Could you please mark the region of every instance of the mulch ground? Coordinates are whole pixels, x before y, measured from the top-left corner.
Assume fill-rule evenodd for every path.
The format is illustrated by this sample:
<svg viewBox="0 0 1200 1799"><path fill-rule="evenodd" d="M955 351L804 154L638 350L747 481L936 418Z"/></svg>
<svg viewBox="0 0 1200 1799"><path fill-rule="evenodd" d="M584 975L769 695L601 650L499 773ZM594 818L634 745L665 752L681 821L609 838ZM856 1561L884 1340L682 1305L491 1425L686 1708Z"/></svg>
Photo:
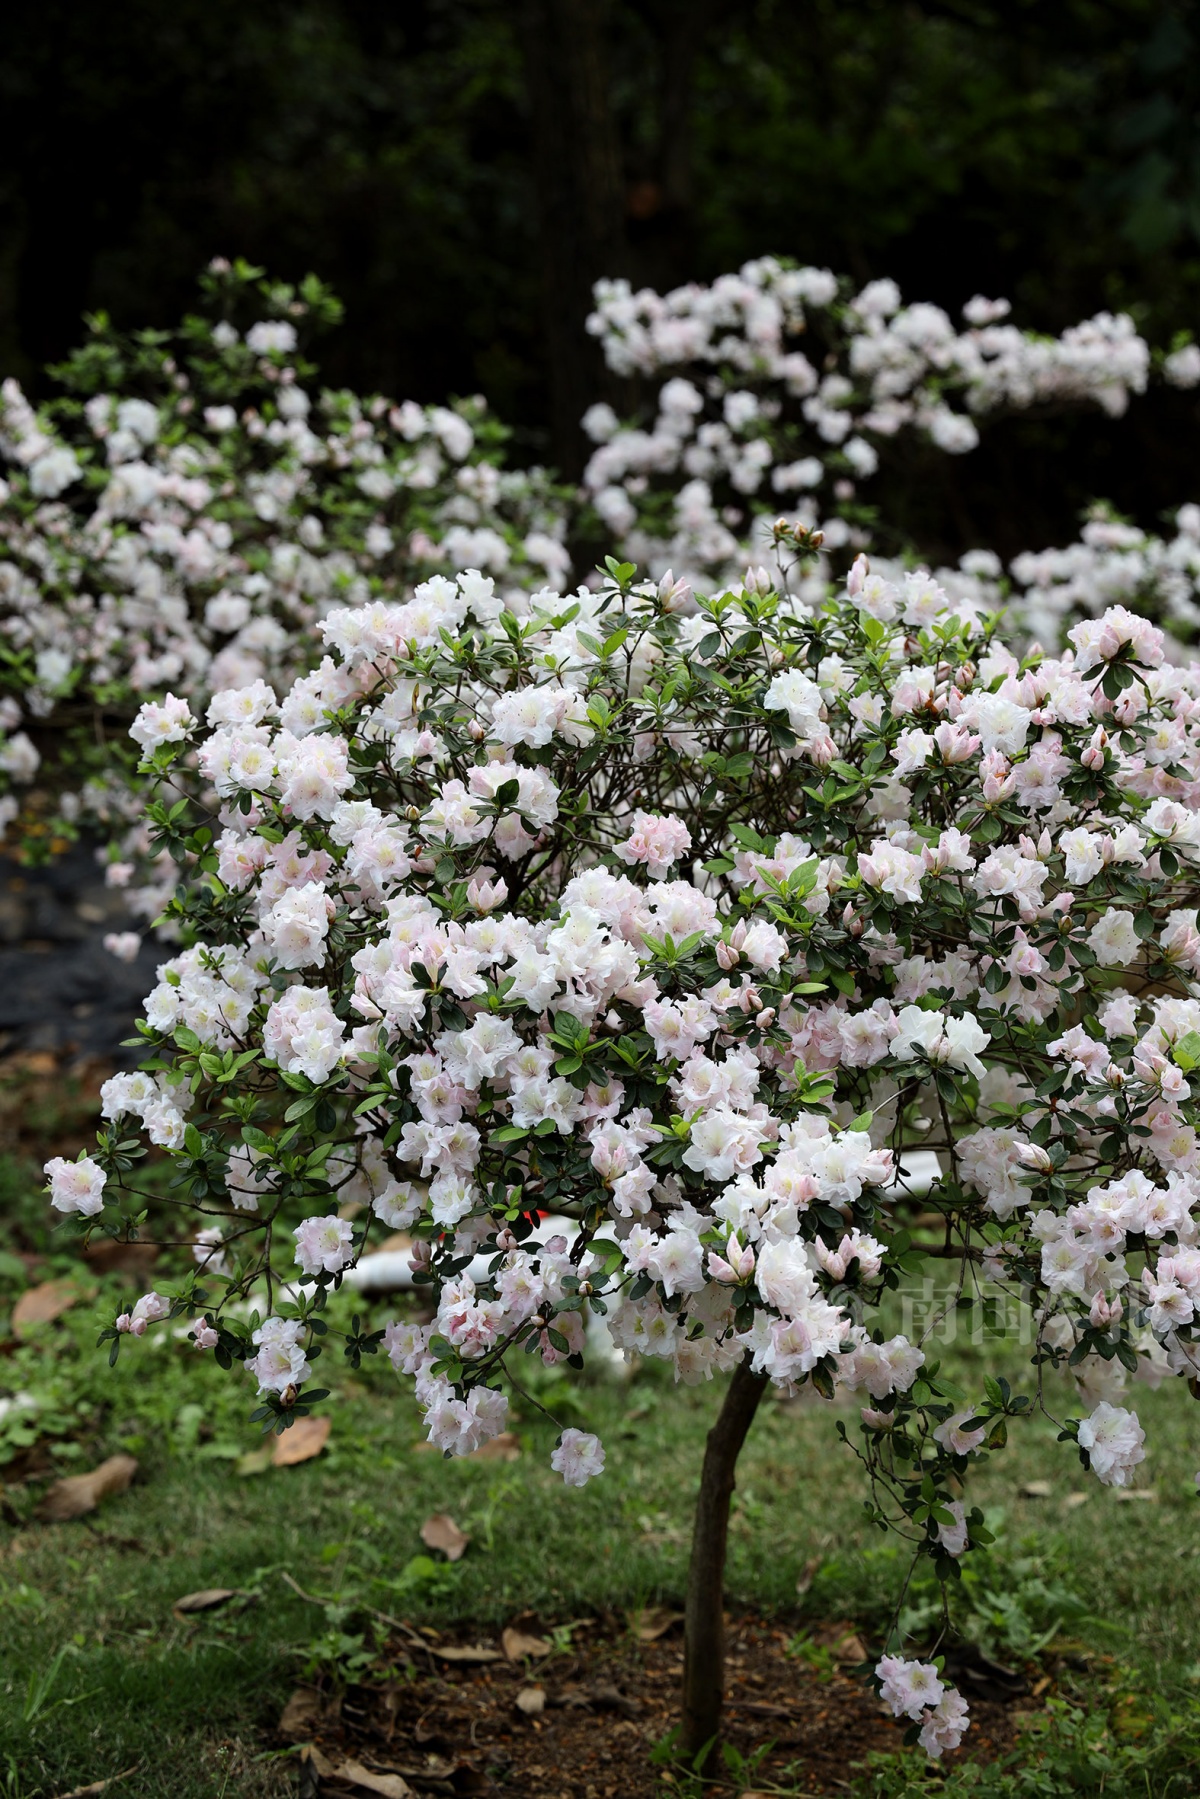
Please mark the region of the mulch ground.
<svg viewBox="0 0 1200 1799"><path fill-rule="evenodd" d="M683 1655L679 1624L652 1613L628 1619L585 1619L571 1629L569 1648L523 1655L516 1637L549 1639L533 1618L519 1619L501 1636L409 1631L392 1642L380 1665L381 1678L343 1691L298 1688L279 1723L279 1737L301 1747L301 1799L361 1798L364 1791L401 1799L407 1794L517 1794L526 1799L662 1799L673 1783L648 1755L676 1722ZM787 1652L796 1635L776 1622L745 1616L729 1619L726 1737L745 1757L770 1742L750 1784L824 1795L848 1792L852 1767L873 1750L897 1750L904 1733L849 1669L864 1660L865 1646L851 1625L835 1624L812 1630L806 1656ZM946 1760L991 1760L1010 1747L1030 1687L1023 1677L982 1664L954 1672L971 1699L973 1725L966 1750Z"/></svg>

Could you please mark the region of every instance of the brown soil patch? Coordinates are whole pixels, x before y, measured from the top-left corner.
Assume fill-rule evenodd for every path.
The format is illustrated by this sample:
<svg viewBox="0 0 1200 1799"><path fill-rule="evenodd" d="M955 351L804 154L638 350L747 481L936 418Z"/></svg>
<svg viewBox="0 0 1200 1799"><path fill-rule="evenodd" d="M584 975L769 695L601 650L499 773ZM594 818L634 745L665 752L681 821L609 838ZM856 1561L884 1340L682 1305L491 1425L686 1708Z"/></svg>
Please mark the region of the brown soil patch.
<svg viewBox="0 0 1200 1799"><path fill-rule="evenodd" d="M350 1686L341 1696L309 1687L295 1692L280 1723L281 1737L302 1747L301 1799L363 1794L354 1772L399 1776L418 1794L519 1794L522 1799L662 1799L672 1788L648 1754L676 1723L683 1651L678 1626L651 1642L639 1641L628 1621L609 1618L575 1624L567 1650L507 1661L500 1634L405 1632L381 1660L379 1682ZM805 1659L787 1652L795 1633L775 1622L744 1615L729 1621L727 1739L747 1757L768 1742L772 1744L755 1772L756 1784L775 1790L785 1784L801 1794L845 1794L852 1785L851 1769L871 1751L898 1750L904 1733L850 1670L863 1656L863 1644L847 1624L818 1627L810 1639L827 1651ZM1010 1704L971 1693L973 1726L965 1749L947 1760L991 1760L1011 1746L1017 1721ZM438 1651L473 1650L494 1660L442 1660ZM550 1635L535 1619L515 1620L522 1637Z"/></svg>

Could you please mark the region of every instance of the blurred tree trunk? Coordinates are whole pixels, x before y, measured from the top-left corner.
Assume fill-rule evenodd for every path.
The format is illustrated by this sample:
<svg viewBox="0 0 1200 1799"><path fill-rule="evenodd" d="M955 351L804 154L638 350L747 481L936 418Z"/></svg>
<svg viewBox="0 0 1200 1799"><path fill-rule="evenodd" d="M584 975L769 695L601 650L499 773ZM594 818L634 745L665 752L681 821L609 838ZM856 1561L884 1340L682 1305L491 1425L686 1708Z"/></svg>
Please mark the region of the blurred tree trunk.
<svg viewBox="0 0 1200 1799"><path fill-rule="evenodd" d="M584 327L597 277L625 272L624 196L618 137L612 113L605 36L611 0L523 0L520 22L530 116L533 167L540 226L543 302L553 455L560 469L573 478L582 470L585 448L579 420L588 405L607 391L602 356Z"/></svg>

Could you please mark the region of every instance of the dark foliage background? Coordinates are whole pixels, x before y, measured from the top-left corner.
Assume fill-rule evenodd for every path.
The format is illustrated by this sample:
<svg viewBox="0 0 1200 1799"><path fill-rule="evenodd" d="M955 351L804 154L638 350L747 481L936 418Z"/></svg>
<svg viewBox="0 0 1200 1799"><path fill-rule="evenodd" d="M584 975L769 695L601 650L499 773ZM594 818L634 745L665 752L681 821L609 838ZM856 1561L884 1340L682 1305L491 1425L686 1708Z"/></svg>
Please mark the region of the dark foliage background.
<svg viewBox="0 0 1200 1799"><path fill-rule="evenodd" d="M479 389L518 428L517 453L578 467L577 414L604 382L580 326L592 278L607 270L659 285L714 275L768 249L867 277L894 274L907 295L957 307L975 291L1012 297L1021 323L1056 329L1103 306L1130 307L1155 341L1195 322L1200 300L1200 5L1192 0L276 0L14 0L7 9L0 91L0 368L38 387L40 368L79 338L81 313L104 307L122 324L170 322L188 304L197 271L212 254L243 255L287 278L315 269L346 300L346 324L326 349L328 380L426 400ZM890 476L892 515L936 554L987 541L1012 549L1069 535L1081 505L1104 494L1148 524L1192 494L1196 400L1159 394L1118 429L1098 417L1002 425L973 458L906 460Z"/></svg>

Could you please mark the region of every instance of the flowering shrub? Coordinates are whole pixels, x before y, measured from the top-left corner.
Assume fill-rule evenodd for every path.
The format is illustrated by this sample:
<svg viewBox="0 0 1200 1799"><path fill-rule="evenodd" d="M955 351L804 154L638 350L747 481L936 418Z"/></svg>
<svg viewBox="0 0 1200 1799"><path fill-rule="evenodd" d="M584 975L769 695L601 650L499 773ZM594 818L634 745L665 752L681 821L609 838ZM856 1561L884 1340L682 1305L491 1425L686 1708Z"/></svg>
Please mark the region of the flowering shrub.
<svg viewBox="0 0 1200 1799"><path fill-rule="evenodd" d="M823 544L800 589L811 604L869 535L872 516L859 497L888 439L912 429L951 454L973 447L978 421L997 410L1049 402L1092 403L1118 415L1155 370L1179 386L1200 380L1200 348L1154 358L1127 318L1103 314L1051 340L1015 328L1002 301L970 301L961 332L933 305L903 305L893 282L875 282L855 296L828 272L762 259L712 284L661 295L601 282L591 325L614 369L660 381L652 428L622 427L607 405L590 407L586 422L597 444L579 497L554 488L543 472L505 469L502 431L478 399L425 408L345 393L315 395L302 341L339 311L321 284L274 285L243 264L214 263L202 281L205 310L174 331L121 335L96 318L89 343L56 371L66 396L36 411L12 381L0 393L0 690L0 828L18 815L12 788L41 777L63 816L116 824L114 882L127 886L132 912L155 919L174 880L170 869L147 869L143 797L119 746L134 703L175 686L194 698L263 679L279 693L320 656L312 626L332 605L406 599L429 573L474 565L507 592L563 584L573 542L599 514L603 531L660 576L669 564L702 585L726 585L767 550L780 506L800 529L822 528ZM1154 610L1188 637L1195 608L1190 507L1171 545L1098 521L1072 549L1019 558L1013 568L1020 614L1032 634L1055 646L1061 622L1115 600ZM1009 598L997 557L981 549L938 577L950 593L989 607ZM135 933L118 932L114 953L136 954Z"/></svg>
<svg viewBox="0 0 1200 1799"><path fill-rule="evenodd" d="M1059 642L1063 629L1080 616L1097 616L1116 603L1160 622L1183 643L1194 643L1200 629L1200 506L1188 503L1175 513L1175 534L1168 538L1145 532L1099 509L1086 521L1078 541L1066 547L1020 554L1011 565L1018 601L1029 629L1049 644Z"/></svg>
<svg viewBox="0 0 1200 1799"><path fill-rule="evenodd" d="M28 782L39 767L34 735L60 762L48 784L69 789L68 815L78 814L80 767L95 766L101 783L85 795L90 811L113 806L137 817L141 804L112 779L113 745L95 755L95 733L116 722L119 742L140 698L180 685L194 697L263 679L285 687L316 660L311 625L333 605L405 593L426 574L471 562L507 583L538 586L569 571L559 500L539 470L515 474L502 468L503 431L478 399L428 407L310 389L316 373L303 342L338 316L337 302L312 278L297 289L263 280L259 270L216 262L201 281L205 310L173 332L116 333L103 317L91 320L91 339L54 373L66 395L36 410L11 379L0 389L0 643L3 647L0 774ZM0 799L5 824L16 814L16 801Z"/></svg>
<svg viewBox="0 0 1200 1799"><path fill-rule="evenodd" d="M927 303L905 304L893 280L876 280L857 293L826 269L793 266L765 256L707 285L691 284L663 295L619 281L600 282L589 329L600 341L611 369L656 383L656 414L643 424L623 425L608 405L592 406L584 422L597 446L585 474L585 490L621 552L661 573L668 565L703 583L725 582L769 546L771 527L782 508L793 523L823 530L826 552L868 547L869 519L861 499L888 440L912 430L949 455L970 452L979 441L979 422L999 412L1050 404L1094 404L1118 418L1155 372L1174 386L1200 383L1200 347L1188 344L1154 357L1127 315L1099 314L1051 339L1008 323L1009 302L976 297L966 304L961 331L942 308ZM830 572L823 557L810 575L815 598Z"/></svg>
<svg viewBox="0 0 1200 1799"><path fill-rule="evenodd" d="M626 1351L662 1358L689 1384L736 1367L736 1381L861 1395L860 1455L875 1507L945 1579L986 1532L959 1483L1004 1441L1009 1420L1060 1404L1050 1373L1070 1369L1084 1412L1058 1421L1100 1481L1125 1485L1146 1453L1123 1383L1144 1359L1191 1380L1200 1373L1200 1151L1190 1073L1200 1065L1200 669L1165 665L1159 631L1119 608L1075 627L1064 655L1015 657L988 618L918 574L893 585L856 560L843 593L809 608L789 588L813 542L780 528L780 576L702 601L680 582L641 583L614 561L598 590L501 598L490 576L434 577L413 601L332 611L320 626L329 657L278 700L261 679L215 697L202 724L182 699L144 704L133 732L164 792L152 815L163 840L205 872L172 903L185 942L146 1001L144 1070L109 1081L95 1155L48 1168L56 1208L117 1238L146 1227L136 1165L148 1140L177 1165L169 1211L198 1214L195 1273L108 1327L110 1347L171 1320L258 1390L258 1416L281 1429L314 1402L313 1364L336 1349L325 1301L380 1231L406 1230L434 1318L345 1336L350 1363L381 1349L415 1386L434 1445L465 1454L502 1430L525 1356L580 1366L593 1313ZM936 1150L942 1172L929 1197L965 1287L1002 1285L1026 1299L1037 1321L1036 1394L991 1377L965 1407L945 1389L921 1345L882 1331L876 1309L913 1263L902 1153L914 1141ZM878 1669L882 1694L935 1755L961 1737L967 1706L928 1664L887 1656ZM597 1439L566 1430L552 1464L574 1486L603 1472ZM209 784L208 809L175 799L170 783L190 755Z"/></svg>

